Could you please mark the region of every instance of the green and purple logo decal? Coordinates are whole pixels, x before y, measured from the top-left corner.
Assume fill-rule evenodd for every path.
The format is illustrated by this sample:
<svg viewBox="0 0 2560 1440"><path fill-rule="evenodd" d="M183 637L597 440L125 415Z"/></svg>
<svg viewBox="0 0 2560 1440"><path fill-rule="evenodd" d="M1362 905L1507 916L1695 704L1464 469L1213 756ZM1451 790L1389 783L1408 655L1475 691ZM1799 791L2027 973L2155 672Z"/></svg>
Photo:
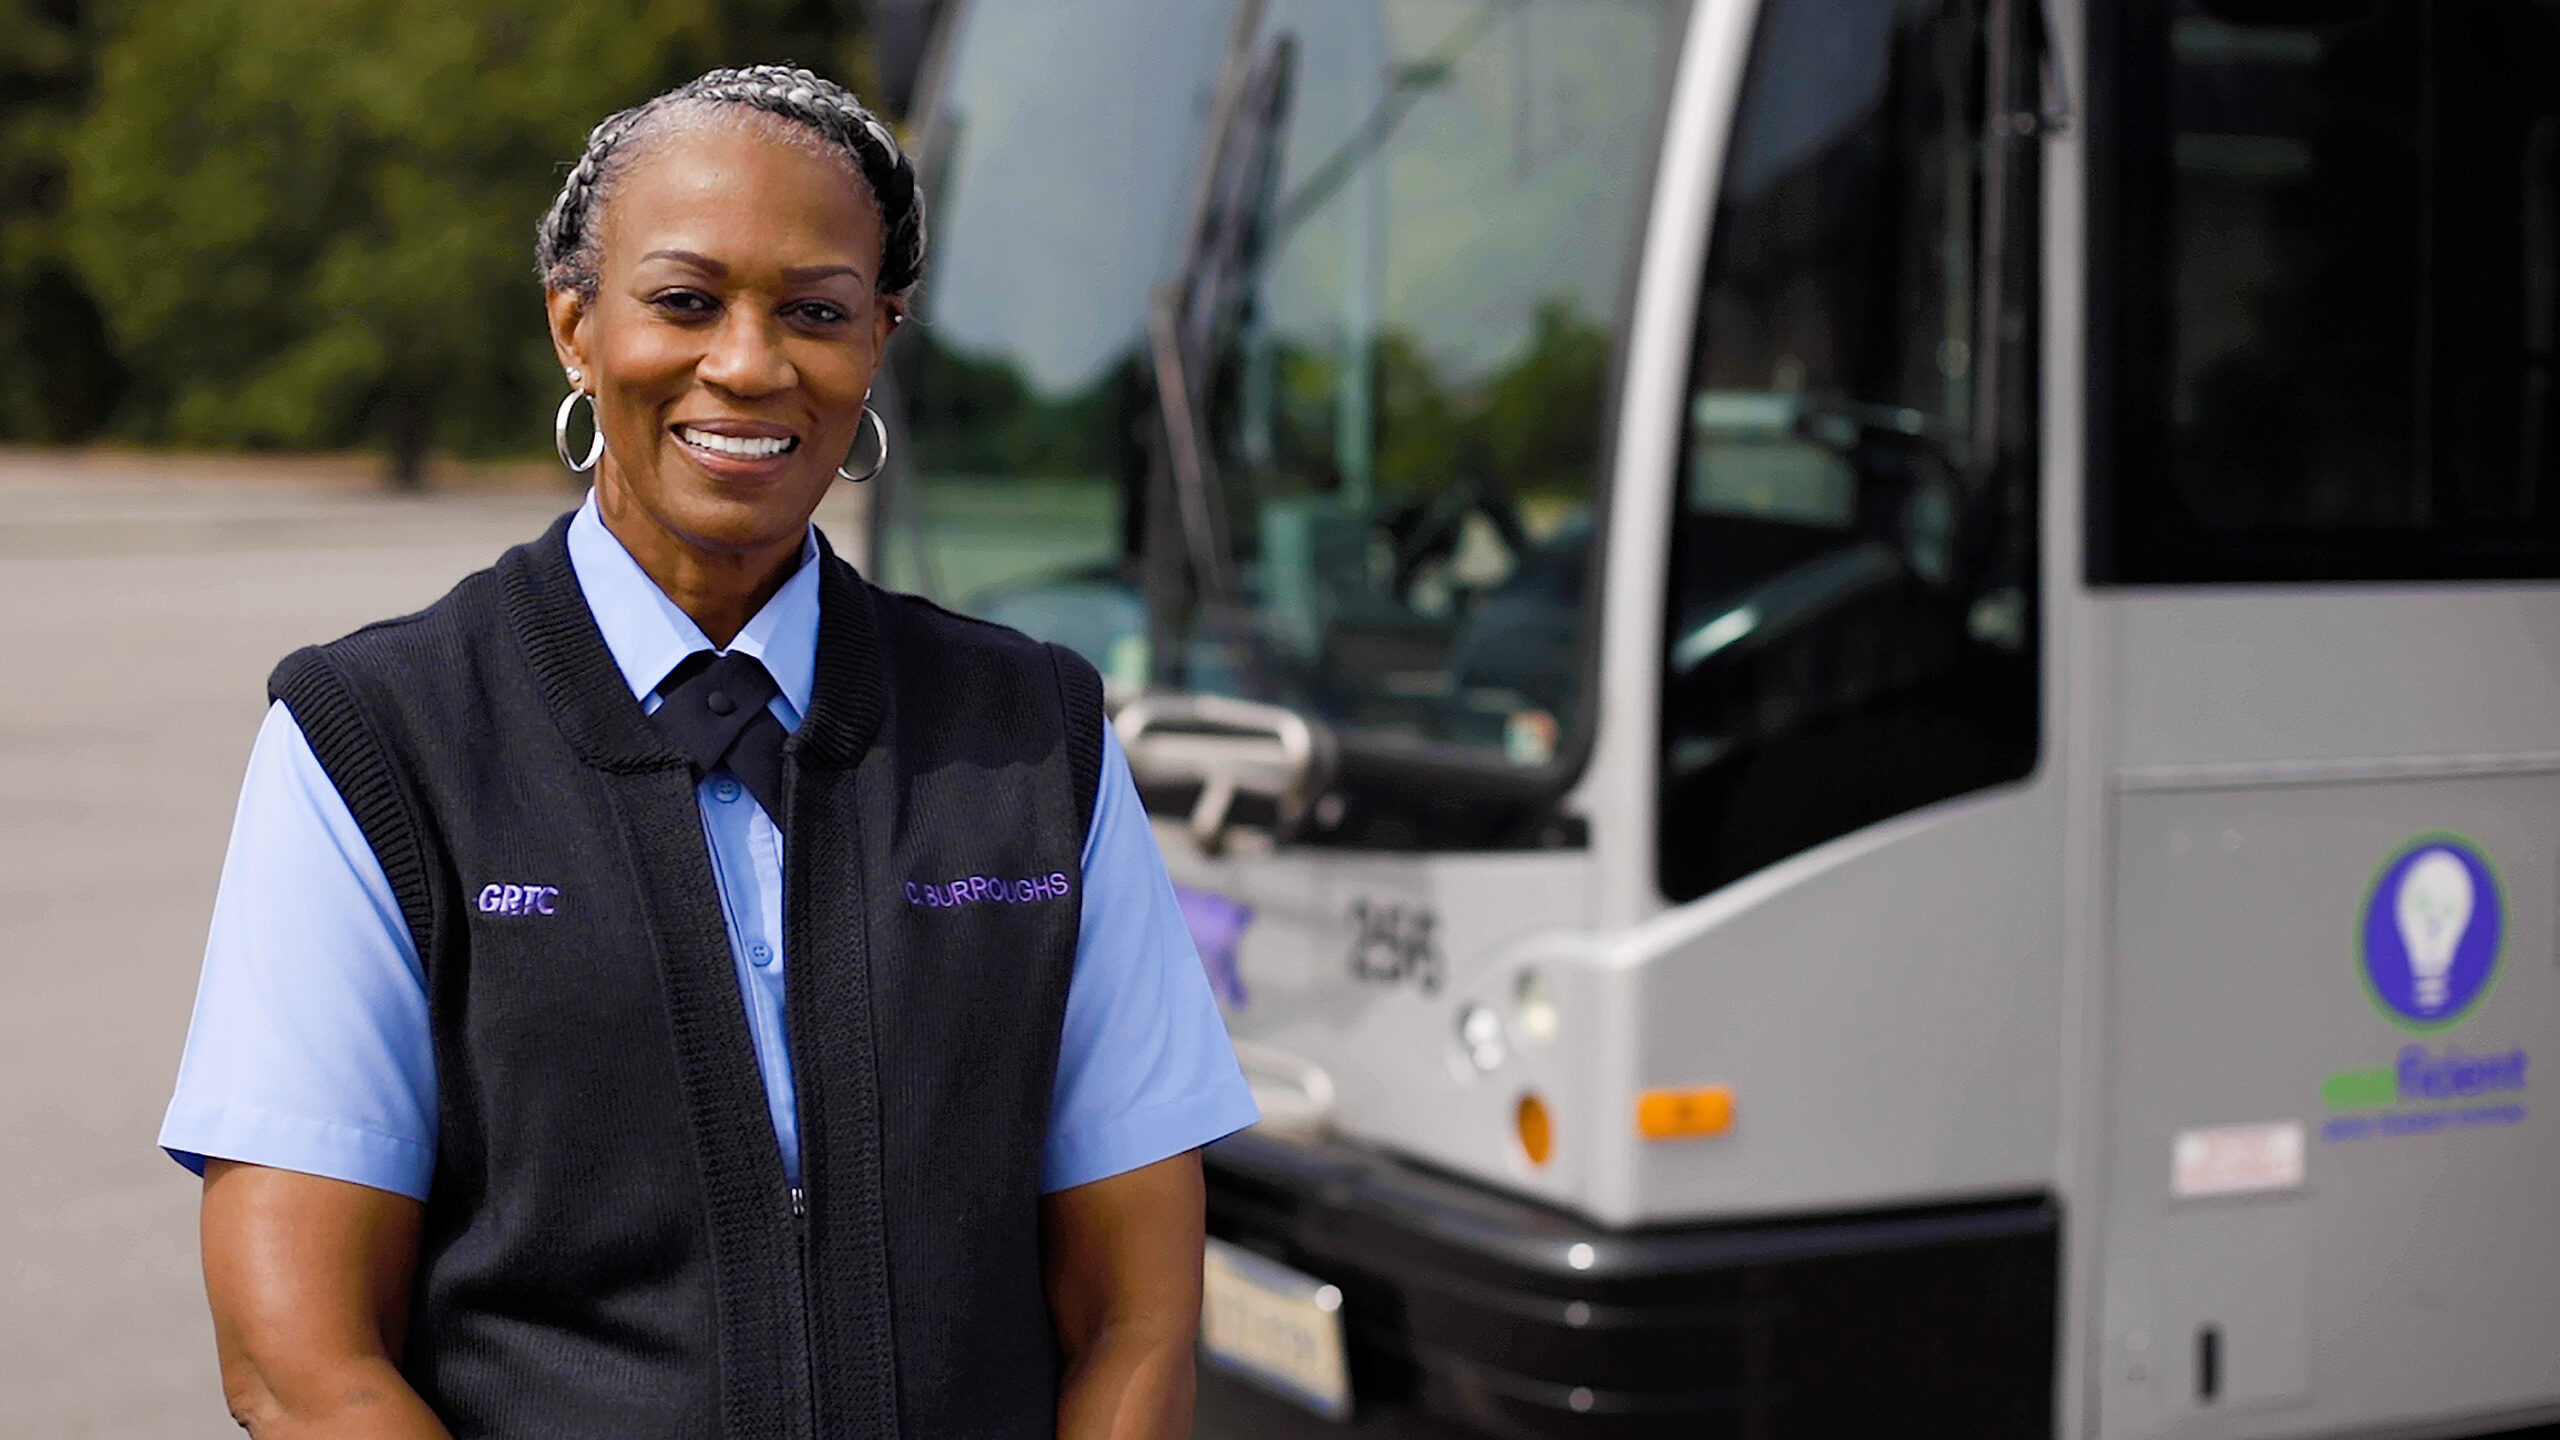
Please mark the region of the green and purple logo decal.
<svg viewBox="0 0 2560 1440"><path fill-rule="evenodd" d="M2412 841L2382 869L2369 892L2362 920L2363 973L2374 997L2394 1023L2410 1029L2435 1030L2456 1022L2480 999L2495 974L2505 930L2504 901L2496 875L2481 852L2468 840L2451 834L2429 834Z"/></svg>
<svg viewBox="0 0 2560 1440"><path fill-rule="evenodd" d="M2440 832L2421 835L2404 844L2375 876L2361 915L2360 973L2379 1014L2404 1031L2431 1032L2454 1026L2476 1007L2494 981L2507 925L2505 898L2495 871L2478 845L2463 836ZM2336 1114L2321 1129L2330 1142L2515 1124L2524 1120L2529 1057L2520 1049L2474 1054L2457 1045L2405 1043L2388 1065L2334 1072L2322 1082L2322 1102Z"/></svg>

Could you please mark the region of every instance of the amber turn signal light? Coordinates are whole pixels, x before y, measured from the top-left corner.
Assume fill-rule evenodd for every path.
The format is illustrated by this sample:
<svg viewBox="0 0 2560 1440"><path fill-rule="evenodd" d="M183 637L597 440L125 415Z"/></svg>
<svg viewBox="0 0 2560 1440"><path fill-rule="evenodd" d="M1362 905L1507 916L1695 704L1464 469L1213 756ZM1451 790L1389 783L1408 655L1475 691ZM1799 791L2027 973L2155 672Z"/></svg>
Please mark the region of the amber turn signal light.
<svg viewBox="0 0 2560 1440"><path fill-rule="evenodd" d="M1516 1127L1522 1150L1533 1166L1543 1167L1551 1158L1553 1146L1552 1120L1547 1107L1538 1095L1531 1093L1522 1095L1516 1109Z"/></svg>
<svg viewBox="0 0 2560 1440"><path fill-rule="evenodd" d="M1710 1137L1728 1132L1734 1121L1734 1095L1729 1086L1718 1085L1677 1089L1659 1089L1642 1092L1638 1097L1636 1118L1639 1135L1648 1142Z"/></svg>

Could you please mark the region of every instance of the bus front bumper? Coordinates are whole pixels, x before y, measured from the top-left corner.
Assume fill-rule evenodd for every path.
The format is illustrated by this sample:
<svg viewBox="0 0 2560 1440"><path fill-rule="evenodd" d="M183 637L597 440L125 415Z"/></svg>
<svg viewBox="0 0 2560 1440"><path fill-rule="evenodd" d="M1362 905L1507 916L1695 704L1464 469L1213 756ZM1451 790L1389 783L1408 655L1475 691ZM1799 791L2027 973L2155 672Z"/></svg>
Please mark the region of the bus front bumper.
<svg viewBox="0 0 2560 1440"><path fill-rule="evenodd" d="M1355 1411L1347 1429L1362 1434L1531 1437L1882 1435L2045 1436L2052 1428L2060 1217L2050 1197L2032 1196L1888 1212L1612 1231L1348 1141L1282 1142L1244 1133L1208 1150L1209 1233L1339 1287ZM1204 1427L1277 1440L1345 1433L1346 1428L1217 1379L1203 1394Z"/></svg>

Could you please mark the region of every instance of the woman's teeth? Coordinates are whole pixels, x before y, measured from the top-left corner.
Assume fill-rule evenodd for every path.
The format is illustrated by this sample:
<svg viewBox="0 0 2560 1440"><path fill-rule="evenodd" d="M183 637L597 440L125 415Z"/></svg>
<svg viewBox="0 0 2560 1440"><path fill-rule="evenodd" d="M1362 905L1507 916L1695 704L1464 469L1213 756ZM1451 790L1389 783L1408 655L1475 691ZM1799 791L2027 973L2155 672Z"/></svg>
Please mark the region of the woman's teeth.
<svg viewBox="0 0 2560 1440"><path fill-rule="evenodd" d="M682 426L676 432L684 443L721 455L744 459L761 459L781 454L797 446L796 437L742 437L722 435Z"/></svg>

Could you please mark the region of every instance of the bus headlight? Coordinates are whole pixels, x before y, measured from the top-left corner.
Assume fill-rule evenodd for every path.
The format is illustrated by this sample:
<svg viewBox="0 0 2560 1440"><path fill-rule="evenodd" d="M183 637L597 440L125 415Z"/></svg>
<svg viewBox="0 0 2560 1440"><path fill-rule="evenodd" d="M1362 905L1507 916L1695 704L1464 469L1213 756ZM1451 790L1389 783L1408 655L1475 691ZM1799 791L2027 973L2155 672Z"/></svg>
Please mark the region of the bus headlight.
<svg viewBox="0 0 2560 1440"><path fill-rule="evenodd" d="M1478 1072L1489 1072L1499 1067L1508 1056L1501 1018L1490 1006L1470 1003L1460 1011L1458 1027L1459 1045L1471 1063Z"/></svg>
<svg viewBox="0 0 2560 1440"><path fill-rule="evenodd" d="M1534 968L1521 970L1515 982L1514 1007L1514 1023L1517 1034L1525 1041L1542 1045L1551 1042L1559 1029L1559 1011L1544 976Z"/></svg>

